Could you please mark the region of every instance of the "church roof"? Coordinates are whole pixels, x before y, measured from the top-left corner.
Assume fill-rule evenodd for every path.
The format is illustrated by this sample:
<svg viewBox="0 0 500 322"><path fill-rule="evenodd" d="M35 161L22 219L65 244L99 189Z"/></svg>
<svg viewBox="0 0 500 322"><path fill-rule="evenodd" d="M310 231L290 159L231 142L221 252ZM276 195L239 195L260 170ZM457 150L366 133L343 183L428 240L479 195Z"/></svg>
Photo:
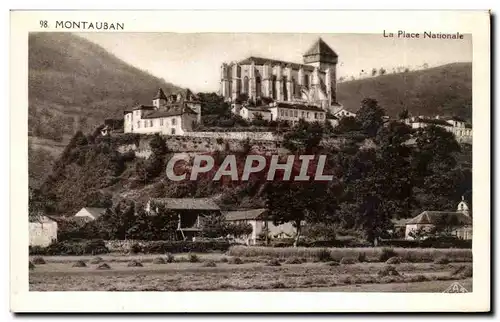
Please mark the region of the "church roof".
<svg viewBox="0 0 500 322"><path fill-rule="evenodd" d="M157 93L154 97L153 99L162 99L166 100L167 98L163 90L161 89L163 88L159 88Z"/></svg>
<svg viewBox="0 0 500 322"><path fill-rule="evenodd" d="M297 70L301 68L301 67L305 70L311 71L315 70L313 66L306 65L297 63L278 60L260 57L251 56L247 58L238 62L239 65L249 65L253 62L257 65L263 65L268 64L275 65L280 64L285 65L289 65L292 69Z"/></svg>
<svg viewBox="0 0 500 322"><path fill-rule="evenodd" d="M325 43L320 37L304 55L305 56L319 55L324 56L329 56L338 57L338 55Z"/></svg>

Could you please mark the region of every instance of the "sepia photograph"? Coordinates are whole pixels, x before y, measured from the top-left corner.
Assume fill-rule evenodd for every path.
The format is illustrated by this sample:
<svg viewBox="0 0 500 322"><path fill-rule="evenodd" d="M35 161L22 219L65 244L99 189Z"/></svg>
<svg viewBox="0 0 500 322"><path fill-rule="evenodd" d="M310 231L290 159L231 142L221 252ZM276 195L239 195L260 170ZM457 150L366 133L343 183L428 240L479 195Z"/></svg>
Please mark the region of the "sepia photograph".
<svg viewBox="0 0 500 322"><path fill-rule="evenodd" d="M476 185L477 165L473 160L473 117L478 108L489 113L489 106L479 105L473 93L473 80L477 75L472 32L429 29L386 28L371 32L172 32L135 32L128 30L126 20L107 21L51 19L39 21L39 29L26 32L27 49L26 102L27 212L29 244L23 247L29 252L27 281L29 293L74 292L176 292L214 292L371 293L474 293L476 289L477 238L489 236L477 231L475 215L489 223L484 203L475 210L473 191L490 195L488 190ZM489 159L489 146L483 145L485 159ZM483 136L489 128L474 129Z"/></svg>

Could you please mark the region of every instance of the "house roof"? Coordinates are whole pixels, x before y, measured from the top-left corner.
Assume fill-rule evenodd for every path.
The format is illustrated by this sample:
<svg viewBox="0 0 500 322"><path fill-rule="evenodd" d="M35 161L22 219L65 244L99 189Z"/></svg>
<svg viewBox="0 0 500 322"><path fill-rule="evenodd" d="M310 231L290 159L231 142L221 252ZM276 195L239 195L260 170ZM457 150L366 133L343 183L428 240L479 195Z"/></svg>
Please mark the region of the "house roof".
<svg viewBox="0 0 500 322"><path fill-rule="evenodd" d="M465 120L457 116L453 116L446 119L449 120L450 120L462 122L466 122Z"/></svg>
<svg viewBox="0 0 500 322"><path fill-rule="evenodd" d="M251 107L253 106L243 106L243 108L245 108L251 111L264 112L270 112L269 107L265 106Z"/></svg>
<svg viewBox="0 0 500 322"><path fill-rule="evenodd" d="M251 56L238 62L238 64L243 65L248 65L252 63L253 62L257 65L263 65L267 64L276 65L287 65L291 67L291 68L295 70L299 70L301 67L305 70L311 71L315 70L313 66L296 63L266 58L260 57Z"/></svg>
<svg viewBox="0 0 500 322"><path fill-rule="evenodd" d="M105 208L89 207L85 207L81 209L83 209L87 210L96 220L98 218L106 212L106 210Z"/></svg>
<svg viewBox="0 0 500 322"><path fill-rule="evenodd" d="M156 94L153 98L154 99L162 99L167 100L167 98L162 88L159 88Z"/></svg>
<svg viewBox="0 0 500 322"><path fill-rule="evenodd" d="M277 102L276 105L277 107L284 108L302 110L314 111L319 112L325 112L324 110L319 107L312 105L301 104L297 104L281 102Z"/></svg>
<svg viewBox="0 0 500 322"><path fill-rule="evenodd" d="M219 206L211 199L207 198L153 198L149 200L151 201L164 204L168 209L181 210L220 210Z"/></svg>
<svg viewBox="0 0 500 322"><path fill-rule="evenodd" d="M441 224L462 225L471 225L472 223L471 218L460 212L454 212L432 211L425 211L408 221L406 224L432 224L437 225Z"/></svg>
<svg viewBox="0 0 500 322"><path fill-rule="evenodd" d="M184 107L181 105L170 105L170 108L167 110L159 110L153 111L143 116L143 119L151 119L165 117L177 116L185 114L198 114L188 107Z"/></svg>
<svg viewBox="0 0 500 322"><path fill-rule="evenodd" d="M181 90L176 94L180 94L184 100L189 101L198 101L199 99L200 98L189 89L187 88L182 90Z"/></svg>
<svg viewBox="0 0 500 322"><path fill-rule="evenodd" d="M268 210L264 208L260 208L262 209L239 210L235 211L228 211L224 212L225 220L227 221L248 220L253 220L262 219L268 212Z"/></svg>
<svg viewBox="0 0 500 322"><path fill-rule="evenodd" d="M303 56L307 56L318 55L325 56L338 57L338 55L327 45L320 37L306 52Z"/></svg>
<svg viewBox="0 0 500 322"><path fill-rule="evenodd" d="M439 125L452 127L452 125L444 120L442 119L435 119L421 118L417 118L414 122L414 123L418 123L418 122L422 123Z"/></svg>
<svg viewBox="0 0 500 322"><path fill-rule="evenodd" d="M339 118L334 115L330 113L327 113L326 118L327 119L338 120Z"/></svg>

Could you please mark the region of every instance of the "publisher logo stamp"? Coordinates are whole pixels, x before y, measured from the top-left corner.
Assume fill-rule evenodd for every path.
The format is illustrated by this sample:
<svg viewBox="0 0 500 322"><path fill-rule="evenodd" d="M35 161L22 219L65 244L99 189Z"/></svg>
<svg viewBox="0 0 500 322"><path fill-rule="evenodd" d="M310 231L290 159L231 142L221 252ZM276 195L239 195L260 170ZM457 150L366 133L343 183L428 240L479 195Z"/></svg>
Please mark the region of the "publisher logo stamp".
<svg viewBox="0 0 500 322"><path fill-rule="evenodd" d="M469 291L459 283L457 282L455 282L451 284L443 293L468 293Z"/></svg>

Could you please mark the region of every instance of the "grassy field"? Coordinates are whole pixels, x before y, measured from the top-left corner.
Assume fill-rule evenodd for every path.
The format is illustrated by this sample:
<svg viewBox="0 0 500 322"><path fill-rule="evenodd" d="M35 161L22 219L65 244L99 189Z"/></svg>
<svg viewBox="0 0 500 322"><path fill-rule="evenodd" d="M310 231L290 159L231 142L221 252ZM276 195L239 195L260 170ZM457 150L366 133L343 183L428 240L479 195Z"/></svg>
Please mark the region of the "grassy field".
<svg viewBox="0 0 500 322"><path fill-rule="evenodd" d="M470 291L472 290L471 276L460 274L453 274L459 267L472 269L472 262L452 262L448 264L422 263L404 263L392 265L378 262L369 263L341 264L337 262L298 261L293 265L290 260L271 261L274 266L270 266L269 259L265 257L241 257L241 264L234 263L235 258L222 254L198 254L198 262L189 262L190 254L176 254L174 263L157 264L152 261L159 255L132 255L128 256L112 255L101 256L103 261L109 265L111 269L101 270L97 269L99 264L91 264L91 256L58 256L44 257L46 264L35 264L35 268L29 271L30 291L228 291L251 290L280 291L336 291L393 292L442 292L456 280ZM143 267L128 267L130 260L140 261ZM86 262L86 267L72 267L79 260ZM394 270L385 271L391 266Z"/></svg>

